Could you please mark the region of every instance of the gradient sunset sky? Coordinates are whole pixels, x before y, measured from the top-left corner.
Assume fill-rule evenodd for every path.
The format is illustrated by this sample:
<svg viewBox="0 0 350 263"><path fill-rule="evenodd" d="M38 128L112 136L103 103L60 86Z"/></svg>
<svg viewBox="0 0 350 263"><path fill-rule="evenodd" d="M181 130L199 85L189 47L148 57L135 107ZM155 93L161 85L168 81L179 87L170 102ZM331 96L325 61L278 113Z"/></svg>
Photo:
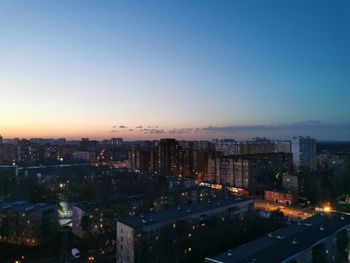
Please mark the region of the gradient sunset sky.
<svg viewBox="0 0 350 263"><path fill-rule="evenodd" d="M149 139L167 137L195 139L228 138L244 139L259 136L282 139L287 139L294 135L309 135L319 139L350 140L350 0L325 1L321 0L255 0L225 0L134 1L130 0L102 1L0 0L0 134L4 137L60 137L77 138L84 137L99 138L122 137L129 139Z"/></svg>

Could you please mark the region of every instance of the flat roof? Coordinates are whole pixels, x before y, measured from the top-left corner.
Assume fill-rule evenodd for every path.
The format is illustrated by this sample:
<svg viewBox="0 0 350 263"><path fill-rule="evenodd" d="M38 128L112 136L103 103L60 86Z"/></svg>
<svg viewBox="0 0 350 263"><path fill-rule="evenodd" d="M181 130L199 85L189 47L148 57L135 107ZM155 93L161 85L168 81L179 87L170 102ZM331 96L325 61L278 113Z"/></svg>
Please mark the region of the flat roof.
<svg viewBox="0 0 350 263"><path fill-rule="evenodd" d="M141 228L145 226L163 222L166 221L176 220L178 218L182 218L192 214L200 213L220 207L230 206L251 199L231 195L223 198L214 198L205 202L198 203L179 207L175 208L167 209L157 212L149 213L145 215L130 217L119 220L120 222L133 228Z"/></svg>
<svg viewBox="0 0 350 263"><path fill-rule="evenodd" d="M0 211L3 210L5 210L9 212L24 212L37 211L48 207L53 206L45 203L37 203L35 204L29 203L25 201L17 201L15 202L0 202Z"/></svg>
<svg viewBox="0 0 350 263"><path fill-rule="evenodd" d="M141 200L145 200L147 196L147 194L143 193L139 194L127 196L121 196L102 201L87 201L76 203L71 206L73 206L77 207L83 210L87 210L91 209L108 207L109 206L116 203L129 202ZM178 193L185 192L189 192L197 190L206 190L209 188L196 185L192 185L194 186L186 187L181 187L163 191L157 192L155 193L155 197L160 197L164 195L176 194Z"/></svg>
<svg viewBox="0 0 350 263"><path fill-rule="evenodd" d="M350 224L350 216L340 213L331 213L319 214L271 233L267 236L262 237L253 241L232 249L221 254L213 257L206 258L206 262L226 263L237 262L235 263L257 262L255 263L264 262L280 262L301 252L311 247L320 240L335 233L338 230L345 226Z"/></svg>

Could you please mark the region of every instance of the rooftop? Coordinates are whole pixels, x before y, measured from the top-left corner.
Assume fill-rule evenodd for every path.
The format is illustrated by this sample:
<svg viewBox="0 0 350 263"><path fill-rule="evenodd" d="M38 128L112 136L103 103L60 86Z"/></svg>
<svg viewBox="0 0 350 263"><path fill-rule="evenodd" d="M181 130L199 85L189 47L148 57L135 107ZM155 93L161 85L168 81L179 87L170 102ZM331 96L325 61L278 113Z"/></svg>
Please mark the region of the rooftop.
<svg viewBox="0 0 350 263"><path fill-rule="evenodd" d="M194 204L184 206L160 211L140 216L130 217L122 219L118 221L133 228L140 228L144 226L167 221L175 220L179 218L183 218L189 215L203 212L214 209L218 207L223 207L232 205L240 202L250 200L242 197L232 196L228 196L224 198L214 198L205 202Z"/></svg>
<svg viewBox="0 0 350 263"><path fill-rule="evenodd" d="M115 197L107 200L101 201L95 202L97 201L75 203L73 206L77 207L85 211L92 209L99 208L108 207L114 204L120 204L128 202L138 201L143 200L147 198L147 194L136 194L138 195L134 195ZM160 197L166 195L176 194L184 192L189 192L198 190L207 189L208 188L196 185L192 185L194 186L186 187L180 187L163 191L155 193L155 197Z"/></svg>
<svg viewBox="0 0 350 263"><path fill-rule="evenodd" d="M333 234L338 230L345 226L350 224L350 216L339 213L329 213L325 214L318 214L300 222L278 230L268 235L250 242L211 258L207 258L205 262L227 263L234 262L238 263L255 262L257 263L262 262L280 262L288 258L293 256L302 251L313 246L317 242L322 239Z"/></svg>
<svg viewBox="0 0 350 263"><path fill-rule="evenodd" d="M45 203L38 203L34 204L28 203L25 201L18 201L14 202L0 202L0 212L3 210L14 212L21 212L38 211L44 208L46 208L50 206L52 206Z"/></svg>

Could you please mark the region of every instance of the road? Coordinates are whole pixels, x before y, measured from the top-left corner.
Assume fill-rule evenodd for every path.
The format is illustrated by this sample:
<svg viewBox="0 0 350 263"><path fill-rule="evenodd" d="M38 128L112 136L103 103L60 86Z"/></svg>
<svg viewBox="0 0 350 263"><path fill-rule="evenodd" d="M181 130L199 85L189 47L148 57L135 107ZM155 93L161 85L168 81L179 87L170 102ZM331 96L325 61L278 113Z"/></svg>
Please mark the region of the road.
<svg viewBox="0 0 350 263"><path fill-rule="evenodd" d="M280 209L284 214L286 216L297 219L305 219L310 217L316 214L316 212L311 208L304 208L293 206L288 206L276 203L270 202L264 200L260 200L256 199L255 201L254 199L254 207L259 210L261 210L269 212L273 210Z"/></svg>

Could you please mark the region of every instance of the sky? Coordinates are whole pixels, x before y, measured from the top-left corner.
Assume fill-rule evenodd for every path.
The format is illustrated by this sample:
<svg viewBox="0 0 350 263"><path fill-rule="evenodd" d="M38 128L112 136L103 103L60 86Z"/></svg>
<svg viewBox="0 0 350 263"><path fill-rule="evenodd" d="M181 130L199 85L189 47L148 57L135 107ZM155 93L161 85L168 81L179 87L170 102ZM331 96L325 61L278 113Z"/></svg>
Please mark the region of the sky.
<svg viewBox="0 0 350 263"><path fill-rule="evenodd" d="M275 139L287 139L295 135L309 135L321 140L350 140L350 1L344 0L325 1L321 0L233 0L179 0L148 1L120 0L112 1L66 0L0 0L0 134L4 137L60 137L75 138L88 137L96 139L118 137L129 139L153 139L167 137L186 139L234 138L241 139L263 136Z"/></svg>

